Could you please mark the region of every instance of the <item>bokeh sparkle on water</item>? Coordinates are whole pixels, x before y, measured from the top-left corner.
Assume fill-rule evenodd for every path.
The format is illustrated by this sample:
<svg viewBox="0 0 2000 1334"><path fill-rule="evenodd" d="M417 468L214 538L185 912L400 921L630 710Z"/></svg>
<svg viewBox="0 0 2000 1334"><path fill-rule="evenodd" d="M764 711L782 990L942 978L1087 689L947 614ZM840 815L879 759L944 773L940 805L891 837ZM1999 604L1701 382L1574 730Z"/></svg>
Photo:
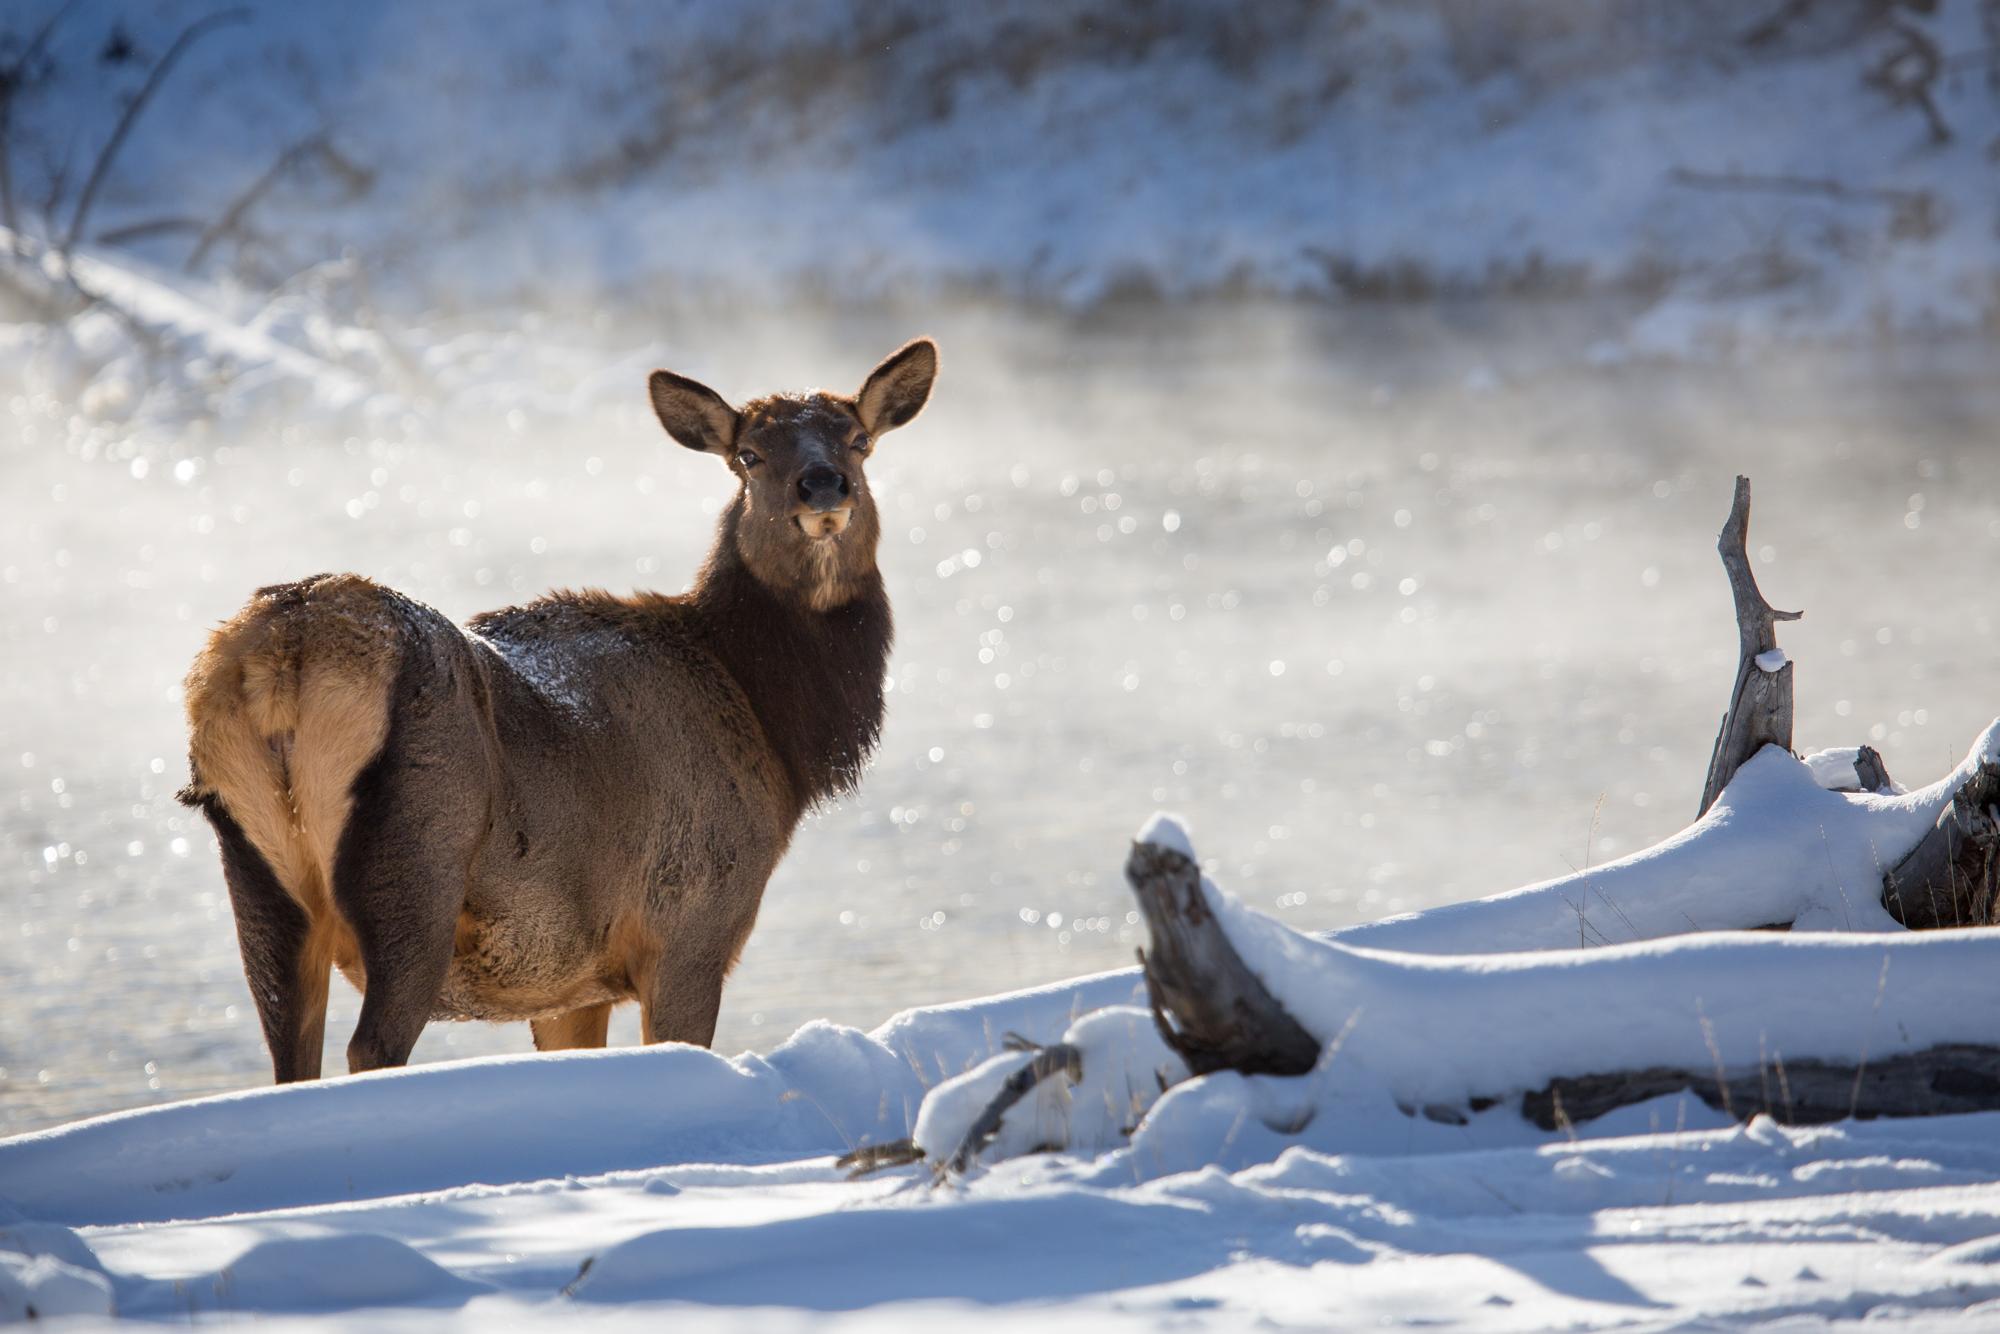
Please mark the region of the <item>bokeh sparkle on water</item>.
<svg viewBox="0 0 2000 1334"><path fill-rule="evenodd" d="M1323 928L1500 890L1635 850L1690 819L1736 653L1714 542L1737 470L1754 476L1753 550L1770 600L1808 613L1782 635L1798 666L1800 744L1873 743L1910 784L1942 774L1996 711L1993 600L1975 577L2000 551L2000 457L1989 346L1778 354L1744 365L1615 364L1533 352L1508 329L1372 328L1367 317L1248 307L1069 322L992 308L930 314L946 363L934 406L871 463L884 513L883 559L899 626L887 733L862 790L800 829L723 1004L719 1048L767 1047L812 1017L869 1026L899 1009L1124 965L1141 938L1118 874L1126 839L1157 806L1186 814L1225 885L1303 928ZM699 559L727 484L722 468L665 440L634 377L629 403L572 419L467 413L385 440L321 435L313 420L207 425L165 448L75 430L68 405L14 395L0 504L0 713L0 1131L267 1080L268 1066L241 974L212 838L171 796L185 775L178 681L202 635L257 585L330 568L358 569L461 616L562 585L680 588ZM879 314L784 337L736 326L704 331L688 369L736 396L857 375L916 325ZM530 1049L527 1026L433 1025L417 1060ZM335 982L328 1069L336 1070L359 1000ZM635 1040L634 1010L623 1008L612 1040Z"/></svg>

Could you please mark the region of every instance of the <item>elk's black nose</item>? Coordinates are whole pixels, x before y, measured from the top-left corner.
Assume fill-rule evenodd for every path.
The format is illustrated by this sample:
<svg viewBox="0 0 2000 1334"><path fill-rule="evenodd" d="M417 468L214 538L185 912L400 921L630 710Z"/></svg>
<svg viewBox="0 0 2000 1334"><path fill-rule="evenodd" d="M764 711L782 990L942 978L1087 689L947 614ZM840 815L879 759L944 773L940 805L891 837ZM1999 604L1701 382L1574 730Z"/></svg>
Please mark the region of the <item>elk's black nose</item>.
<svg viewBox="0 0 2000 1334"><path fill-rule="evenodd" d="M850 494L848 479L836 469L822 464L808 469L800 476L797 486L800 499L814 510L822 512L836 508Z"/></svg>

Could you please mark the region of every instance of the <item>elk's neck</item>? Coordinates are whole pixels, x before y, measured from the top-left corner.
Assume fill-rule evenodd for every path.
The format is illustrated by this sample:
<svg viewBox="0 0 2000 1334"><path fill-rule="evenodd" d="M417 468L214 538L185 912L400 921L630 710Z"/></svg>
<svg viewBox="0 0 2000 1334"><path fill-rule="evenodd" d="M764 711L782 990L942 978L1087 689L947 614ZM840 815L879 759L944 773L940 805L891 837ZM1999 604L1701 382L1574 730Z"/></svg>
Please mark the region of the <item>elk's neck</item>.
<svg viewBox="0 0 2000 1334"><path fill-rule="evenodd" d="M878 738L884 713L883 681L894 634L889 605L879 572L871 569L857 581L860 591L847 602L826 611L814 611L801 599L771 589L753 575L735 549L732 514L726 516L715 547L689 595L705 642L743 690L790 777L801 811L853 787Z"/></svg>

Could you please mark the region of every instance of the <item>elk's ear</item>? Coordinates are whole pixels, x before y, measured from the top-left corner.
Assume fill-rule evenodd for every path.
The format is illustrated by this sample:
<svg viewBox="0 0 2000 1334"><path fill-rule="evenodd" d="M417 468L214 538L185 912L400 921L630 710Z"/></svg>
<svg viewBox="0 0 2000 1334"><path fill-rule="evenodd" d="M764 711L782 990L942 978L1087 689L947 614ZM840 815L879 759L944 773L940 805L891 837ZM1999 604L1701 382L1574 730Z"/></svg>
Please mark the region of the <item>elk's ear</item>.
<svg viewBox="0 0 2000 1334"><path fill-rule="evenodd" d="M904 345L881 362L868 376L857 396L856 409L863 427L871 437L906 424L915 418L926 403L938 369L937 345L927 338L918 338Z"/></svg>
<svg viewBox="0 0 2000 1334"><path fill-rule="evenodd" d="M660 421L669 435L686 448L727 456L735 441L740 414L715 392L699 382L665 370L654 370L649 377L650 396Z"/></svg>

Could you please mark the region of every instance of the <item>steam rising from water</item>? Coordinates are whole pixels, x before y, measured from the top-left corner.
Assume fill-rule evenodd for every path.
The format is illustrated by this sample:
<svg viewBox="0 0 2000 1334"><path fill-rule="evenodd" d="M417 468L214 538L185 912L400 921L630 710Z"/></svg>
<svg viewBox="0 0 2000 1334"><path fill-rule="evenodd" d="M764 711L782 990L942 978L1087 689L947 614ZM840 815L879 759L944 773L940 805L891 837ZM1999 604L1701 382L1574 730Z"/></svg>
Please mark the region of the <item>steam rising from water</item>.
<svg viewBox="0 0 2000 1334"><path fill-rule="evenodd" d="M413 423L393 438L326 434L311 417L221 424L132 454L62 429L63 404L16 397L8 410L37 431L6 456L0 534L6 733L0 1044L6 1128L267 1078L211 838L170 799L184 768L177 682L202 635L259 584L344 567L390 582L458 617L564 585L680 588L701 556L729 484L724 469L665 440L646 407L642 372L656 358L736 396L815 383L846 387L908 334L938 334L945 364L933 405L869 464L884 514L883 563L900 625L887 732L861 792L802 828L724 1002L719 1046L765 1045L812 1016L869 1025L895 1009L1121 965L1139 939L1118 874L1129 829L1161 805L1186 812L1238 892L1304 927L1332 926L1505 888L1634 850L1689 820L1735 659L1727 590L1712 548L1736 470L1754 476L1753 552L1768 596L1808 614L1783 637L1798 665L1801 744L1873 743L1906 783L1940 774L1994 713L1994 603L1963 576L2000 553L1994 389L1973 349L1769 359L1750 367L1590 366L1562 350L1590 341L1589 317L1328 315L1288 306L1143 307L1078 321L986 306L830 316L809 325L720 321L656 330L544 328L530 343L540 363L590 372L627 361L626 392L572 417L499 374L494 404ZM433 1026L419 1060L528 1047L527 1027ZM358 1001L339 983L328 1031L337 1057Z"/></svg>

